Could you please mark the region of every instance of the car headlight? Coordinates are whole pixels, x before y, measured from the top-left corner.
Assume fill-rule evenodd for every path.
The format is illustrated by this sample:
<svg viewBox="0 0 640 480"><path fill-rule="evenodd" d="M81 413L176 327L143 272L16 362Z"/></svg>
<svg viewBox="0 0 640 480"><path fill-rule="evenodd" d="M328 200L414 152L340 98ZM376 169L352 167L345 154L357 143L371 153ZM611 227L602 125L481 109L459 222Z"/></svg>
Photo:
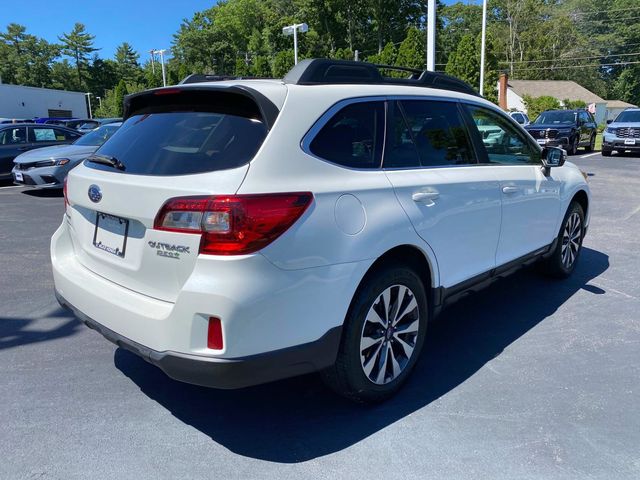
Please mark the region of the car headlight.
<svg viewBox="0 0 640 480"><path fill-rule="evenodd" d="M605 131L607 132L605 133L615 134L615 128L607 127Z"/></svg>
<svg viewBox="0 0 640 480"><path fill-rule="evenodd" d="M58 166L62 166L68 164L70 161L70 159L66 158L55 159L55 165Z"/></svg>

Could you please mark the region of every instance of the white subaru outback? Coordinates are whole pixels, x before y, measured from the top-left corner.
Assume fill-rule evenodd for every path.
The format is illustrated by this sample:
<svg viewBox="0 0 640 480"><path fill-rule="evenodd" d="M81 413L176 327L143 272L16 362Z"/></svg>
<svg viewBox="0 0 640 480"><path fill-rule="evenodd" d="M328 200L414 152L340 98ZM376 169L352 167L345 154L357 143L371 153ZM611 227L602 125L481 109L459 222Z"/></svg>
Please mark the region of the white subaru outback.
<svg viewBox="0 0 640 480"><path fill-rule="evenodd" d="M57 298L86 324L125 349L131 350L179 381L221 388L237 388L316 371L341 394L361 402L380 401L395 392L407 378L421 353L429 320L454 299L526 264L537 262L551 275L564 278L574 270L589 221L590 192L582 172L557 148L541 149L515 121L456 78L429 72L410 72L409 78L386 78L374 64L317 59L300 62L283 80L239 80L219 81L190 77L178 86L151 90L127 97L123 126L91 157L70 172L65 188L66 215L51 241L51 252Z"/></svg>

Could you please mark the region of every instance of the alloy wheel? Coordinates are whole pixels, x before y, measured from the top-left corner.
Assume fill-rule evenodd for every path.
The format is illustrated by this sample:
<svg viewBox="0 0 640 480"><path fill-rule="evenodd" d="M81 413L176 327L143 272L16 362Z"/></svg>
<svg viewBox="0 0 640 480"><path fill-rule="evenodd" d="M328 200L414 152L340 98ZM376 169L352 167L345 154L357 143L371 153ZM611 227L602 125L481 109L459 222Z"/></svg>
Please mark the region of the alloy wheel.
<svg viewBox="0 0 640 480"><path fill-rule="evenodd" d="M403 285L392 285L384 290L373 303L368 312L361 332L360 349L360 358L363 371L369 380L375 384L382 385L389 383L398 377L406 367L410 360L415 349L419 330L419 309L414 293L407 287Z"/></svg>
<svg viewBox="0 0 640 480"><path fill-rule="evenodd" d="M572 267L577 257L581 244L582 228L580 215L576 212L573 212L568 218L563 232L561 254L562 263L565 268L568 269Z"/></svg>

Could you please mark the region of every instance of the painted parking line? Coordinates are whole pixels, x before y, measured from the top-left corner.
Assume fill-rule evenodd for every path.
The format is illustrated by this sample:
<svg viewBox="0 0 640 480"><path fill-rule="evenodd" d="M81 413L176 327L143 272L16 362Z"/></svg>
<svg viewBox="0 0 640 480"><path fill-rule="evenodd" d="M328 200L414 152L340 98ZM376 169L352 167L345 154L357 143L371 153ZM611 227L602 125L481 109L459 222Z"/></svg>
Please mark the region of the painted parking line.
<svg viewBox="0 0 640 480"><path fill-rule="evenodd" d="M599 152L593 152L595 153L591 153L586 155L581 156L580 158L587 158L593 156L598 155L601 153Z"/></svg>

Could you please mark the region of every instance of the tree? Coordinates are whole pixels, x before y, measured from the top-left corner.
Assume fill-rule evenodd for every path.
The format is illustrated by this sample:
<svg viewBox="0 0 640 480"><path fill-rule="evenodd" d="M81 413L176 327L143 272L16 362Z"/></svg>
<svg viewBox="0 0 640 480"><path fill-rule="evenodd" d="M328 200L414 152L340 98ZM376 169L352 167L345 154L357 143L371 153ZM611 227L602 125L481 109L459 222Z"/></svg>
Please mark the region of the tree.
<svg viewBox="0 0 640 480"><path fill-rule="evenodd" d="M528 95L524 95L523 100L526 107L528 115L532 121L539 116L539 114L546 110L559 109L561 106L559 101L555 98L550 96L532 97Z"/></svg>
<svg viewBox="0 0 640 480"><path fill-rule="evenodd" d="M475 37L471 34L467 34L462 36L461 40L456 49L449 57L445 70L447 74L454 76L466 82L475 88L479 85L480 60L479 53L477 49Z"/></svg>
<svg viewBox="0 0 640 480"><path fill-rule="evenodd" d="M125 42L117 47L115 56L116 70L119 79L123 79L127 82L135 82L139 80L142 74L140 66L138 62L139 54L133 49L131 45Z"/></svg>
<svg viewBox="0 0 640 480"><path fill-rule="evenodd" d="M98 50L93 47L94 36L85 31L85 26L80 23L76 23L72 31L68 33L64 33L58 38L62 43L62 52L73 59L76 67L78 84L81 88L86 85L85 78L83 74L88 68L88 60L90 54Z"/></svg>
<svg viewBox="0 0 640 480"><path fill-rule="evenodd" d="M414 27L410 27L406 37L401 44L394 64L397 66L420 69L424 69L425 65L425 49L424 34L425 33Z"/></svg>

